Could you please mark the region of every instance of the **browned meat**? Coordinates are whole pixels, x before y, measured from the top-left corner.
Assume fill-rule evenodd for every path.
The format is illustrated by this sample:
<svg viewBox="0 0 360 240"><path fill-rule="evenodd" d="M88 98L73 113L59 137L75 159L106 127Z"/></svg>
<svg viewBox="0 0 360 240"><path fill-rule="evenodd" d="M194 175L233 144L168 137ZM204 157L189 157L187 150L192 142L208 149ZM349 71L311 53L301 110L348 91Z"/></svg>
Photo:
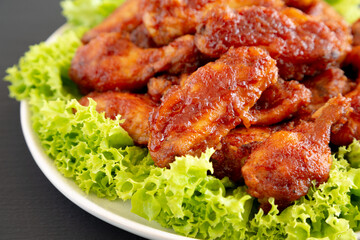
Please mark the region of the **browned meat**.
<svg viewBox="0 0 360 240"><path fill-rule="evenodd" d="M293 201L307 194L313 180L319 185L328 179L330 168L332 163L331 152L329 145L330 137L330 127L350 111L350 99L340 96L329 100L326 104L315 113L313 122L303 122L297 126L292 130L283 130L274 133L255 149L251 153L242 169L243 176L248 189L249 194L259 199L264 209L267 209L268 199L272 196L281 209L287 206Z"/></svg>
<svg viewBox="0 0 360 240"><path fill-rule="evenodd" d="M320 21L324 22L327 27L334 32L336 36L344 45L344 50L339 58L339 63L344 59L346 54L351 50L350 45L352 41L353 37L352 36L350 27L348 23L344 19L336 10L323 0L316 0L313 4L306 12L308 14L316 18Z"/></svg>
<svg viewBox="0 0 360 240"><path fill-rule="evenodd" d="M149 114L156 106L154 102L144 95L109 91L110 92L100 93L93 92L84 97L79 100L79 103L87 107L89 103L89 98L91 98L97 103L96 110L99 112L104 112L106 117L111 119L115 119L120 114L122 119L126 120L120 124L129 134L129 136L133 139L135 144L140 145L146 145L148 142L148 137L149 133L148 122Z"/></svg>
<svg viewBox="0 0 360 240"><path fill-rule="evenodd" d="M246 160L255 147L257 146L270 136L273 131L273 129L269 127L253 127L247 128L243 127L234 129L227 135L221 139L221 148L214 153L211 158L213 165L214 170L214 174L217 178L221 179L225 177L229 177L233 181L237 183L242 183L243 181L241 170Z"/></svg>
<svg viewBox="0 0 360 240"><path fill-rule="evenodd" d="M86 44L96 37L102 33L116 32L121 33L126 32L130 32L140 25L142 22L142 18L144 6L144 0L126 0L126 2L124 3L102 22L99 25L85 33L82 38L82 42Z"/></svg>
<svg viewBox="0 0 360 240"><path fill-rule="evenodd" d="M241 122L249 127L249 110L260 96L262 91L278 80L276 63L263 49L251 47L243 47L241 48L231 49L219 59L200 68L187 79L182 87L174 87L166 94L160 107L154 111L150 118L150 139L148 147L155 164L160 167L168 166L175 156L181 156L186 154L197 155L204 151L207 147L215 147L227 133Z"/></svg>
<svg viewBox="0 0 360 240"><path fill-rule="evenodd" d="M296 81L284 81L280 79L274 84L265 90L262 94L260 98L256 103L250 110L250 115L252 116L252 120L249 122L253 125L270 125L281 122L283 120L291 118L293 114L309 103L311 98L311 92L303 85Z"/></svg>
<svg viewBox="0 0 360 240"><path fill-rule="evenodd" d="M282 130L290 130L294 128L294 122L288 122L277 125L269 126L252 126L249 128L242 127L231 130L230 133L221 139L221 147L215 151L211 158L213 165L214 171L214 175L218 178L223 179L221 178L227 177L231 180L238 184L243 183L243 179L241 169L244 165L247 159L253 150L264 142L268 137L275 132Z"/></svg>
<svg viewBox="0 0 360 240"><path fill-rule="evenodd" d="M212 57L217 57L224 53L229 47L248 46L257 46L266 49L275 60L276 58L280 76L286 79L290 79L294 78L298 80L302 79L304 75L313 75L339 63L350 47L350 43L339 38L337 33L333 31L325 24L317 18L307 15L293 8L285 8L280 11L272 8L256 7L248 7L236 11L229 8L220 8L212 10L203 21L199 27L195 39L196 45L202 53Z"/></svg>
<svg viewBox="0 0 360 240"><path fill-rule="evenodd" d="M143 49L136 46L128 40L123 38L120 33L106 33L94 39L88 44L83 46L78 49L74 58L73 58L69 74L71 78L80 88L84 92L95 91L122 90L129 90L140 89L146 86L148 80L158 72L167 71L174 74L194 70L198 64L198 52L194 44L194 37L189 35L183 36L168 45L161 48L157 48Z"/></svg>
<svg viewBox="0 0 360 240"><path fill-rule="evenodd" d="M251 5L263 6L282 7L283 3L282 0L225 0L195 0L191 1L185 0L149 0L144 14L143 21L147 29L155 42L159 45L163 45L167 44L176 38L185 34L195 34L197 25L201 22L201 20L211 9L223 6L228 6L235 9L246 6L253 6Z"/></svg>

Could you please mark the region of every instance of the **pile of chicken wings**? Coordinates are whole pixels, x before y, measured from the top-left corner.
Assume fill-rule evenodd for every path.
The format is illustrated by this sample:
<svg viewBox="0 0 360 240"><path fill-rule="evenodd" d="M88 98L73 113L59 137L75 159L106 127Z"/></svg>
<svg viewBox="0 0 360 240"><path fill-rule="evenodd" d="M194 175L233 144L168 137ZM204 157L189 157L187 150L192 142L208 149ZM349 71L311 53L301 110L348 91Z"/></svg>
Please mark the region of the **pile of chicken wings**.
<svg viewBox="0 0 360 240"><path fill-rule="evenodd" d="M360 139L360 46L360 20L349 26L338 13L322 0L128 0L99 25L85 33L82 39L83 44L73 58L69 74L84 95L79 101L82 105L88 105L91 97L97 104L97 111L104 112L106 117L111 118L121 115L125 122L121 124L138 146L147 146L155 165L167 168L176 156L191 155L198 156L208 148L216 149L211 159L214 169L214 175L219 178L228 177L237 184L245 184L248 188L248 193L257 198L265 211L269 207L268 198L273 197L281 209L307 193L313 182L320 184L327 181L332 162L330 145L338 146L350 144L354 139Z"/></svg>

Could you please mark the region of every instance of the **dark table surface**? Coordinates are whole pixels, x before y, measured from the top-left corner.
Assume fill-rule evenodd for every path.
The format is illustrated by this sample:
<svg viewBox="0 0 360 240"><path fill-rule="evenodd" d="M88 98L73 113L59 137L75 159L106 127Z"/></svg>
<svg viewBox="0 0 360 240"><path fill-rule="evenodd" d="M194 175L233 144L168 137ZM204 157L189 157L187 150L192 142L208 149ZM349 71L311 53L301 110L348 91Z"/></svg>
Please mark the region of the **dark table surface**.
<svg viewBox="0 0 360 240"><path fill-rule="evenodd" d="M27 51L29 46L45 40L51 33L65 22L65 18L61 15L60 0L0 0L0 127L0 239L144 239L106 223L96 218L79 208L64 196L47 180L34 161L28 149L21 131L19 107L20 103L8 97L7 83L3 81L6 68L16 64L21 56Z"/></svg>

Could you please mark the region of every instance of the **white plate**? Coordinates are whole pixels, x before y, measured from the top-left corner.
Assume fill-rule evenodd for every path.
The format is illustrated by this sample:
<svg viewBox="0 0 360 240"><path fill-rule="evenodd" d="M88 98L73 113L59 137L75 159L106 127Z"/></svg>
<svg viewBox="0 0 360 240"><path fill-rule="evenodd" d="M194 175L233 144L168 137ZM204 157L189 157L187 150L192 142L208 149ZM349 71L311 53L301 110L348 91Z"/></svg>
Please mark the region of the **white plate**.
<svg viewBox="0 0 360 240"><path fill-rule="evenodd" d="M21 124L25 140L35 161L43 173L56 188L71 201L86 211L98 218L108 223L137 235L150 239L165 240L192 240L194 239L178 235L170 229L163 228L155 221L150 222L142 218L131 212L131 203L128 201L125 202L121 200L112 201L100 198L93 194L86 195L75 183L73 180L65 177L57 170L53 162L44 152L37 136L32 127L30 115L31 114L28 103L24 101L21 104ZM51 42L66 29L66 25L65 25L56 31L48 38L47 42ZM357 239L360 239L360 232L357 232Z"/></svg>
<svg viewBox="0 0 360 240"><path fill-rule="evenodd" d="M52 160L44 152L37 136L32 127L30 107L27 102L22 101L20 110L22 130L29 149L35 161L43 173L56 188L71 201L86 211L98 218L115 226L140 236L151 239L172 240L190 240L192 239L175 234L176 233L170 229L163 228L156 222L150 222L142 218L131 212L131 203L128 201L125 202L121 200L112 201L100 198L93 194L86 195L75 183L73 180L65 177L58 171ZM65 25L56 31L48 38L47 42L51 42L66 29L66 25Z"/></svg>

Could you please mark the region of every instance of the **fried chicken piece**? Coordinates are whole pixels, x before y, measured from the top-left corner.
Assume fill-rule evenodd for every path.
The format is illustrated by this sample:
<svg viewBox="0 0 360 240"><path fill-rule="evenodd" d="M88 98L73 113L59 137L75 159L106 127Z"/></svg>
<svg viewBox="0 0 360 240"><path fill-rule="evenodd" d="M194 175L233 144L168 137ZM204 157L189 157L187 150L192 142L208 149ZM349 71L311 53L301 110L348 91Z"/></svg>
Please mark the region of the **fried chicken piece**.
<svg viewBox="0 0 360 240"><path fill-rule="evenodd" d="M339 123L335 125L332 129L331 139L331 143L332 143L338 146L343 146L348 145L352 143L354 139L360 140L360 84L356 88L356 89L346 95L351 101L351 106L353 110L346 119L346 123Z"/></svg>
<svg viewBox="0 0 360 240"><path fill-rule="evenodd" d="M249 128L241 127L231 130L228 135L224 136L221 140L221 145L220 149L216 150L211 157L211 160L213 164L214 172L214 176L220 179L227 177L235 183L243 183L243 179L241 169L244 165L252 151L255 149L275 132L282 130L286 130L288 131L294 128L294 122L287 122L276 125L268 126L252 126Z"/></svg>
<svg viewBox="0 0 360 240"><path fill-rule="evenodd" d="M359 46L360 44L360 18L355 22L353 23L351 27L353 38L353 46Z"/></svg>
<svg viewBox="0 0 360 240"><path fill-rule="evenodd" d="M339 59L339 62L342 62L346 55L351 49L351 44L353 40L350 27L343 17L331 6L323 0L315 0L311 6L304 12L316 18L320 21L324 22L325 25L333 32L334 32L339 41L345 44L344 49Z"/></svg>
<svg viewBox="0 0 360 240"><path fill-rule="evenodd" d="M252 127L248 128L242 127L231 130L229 134L225 136L221 139L221 148L219 149L212 155L211 160L213 164L214 172L214 176L220 179L227 177L236 183L243 183L243 178L241 173L241 169L245 163L246 160L255 147L257 146L270 136L273 131L271 127Z"/></svg>
<svg viewBox="0 0 360 240"><path fill-rule="evenodd" d="M183 36L168 45L161 48L142 49L136 46L128 40L122 38L121 34L117 33L107 33L93 39L90 43L79 48L73 58L69 74L71 78L79 87L83 92L98 91L102 92L110 90L129 90L140 89L146 86L149 79L159 72L167 71L173 74L178 74L184 71L191 71L197 68L199 55L194 43L194 37L189 35Z"/></svg>
<svg viewBox="0 0 360 240"><path fill-rule="evenodd" d="M311 92L303 85L296 81L285 81L279 78L278 82L272 85L263 92L260 98L256 103L250 110L250 115L252 116L251 125L271 125L282 121L288 119L302 107L306 105L310 102L311 96Z"/></svg>
<svg viewBox="0 0 360 240"><path fill-rule="evenodd" d="M143 22L155 42L159 45L163 45L167 44L176 38L185 34L195 34L197 25L201 22L201 20L211 9L220 7L221 6L228 6L235 9L246 6L253 6L251 5L263 6L282 7L284 3L280 0L224 0L195 0L191 1L185 0L148 0L146 8L143 18Z"/></svg>
<svg viewBox="0 0 360 240"><path fill-rule="evenodd" d="M116 32L121 33L126 32L130 32L140 25L142 22L143 10L145 6L146 1L142 0L128 0L118 7L114 12L98 25L87 32L83 36L81 40L84 44L88 43L93 39L98 36L102 33Z"/></svg>
<svg viewBox="0 0 360 240"><path fill-rule="evenodd" d="M144 95L110 91L102 93L93 92L83 97L79 101L79 103L84 106L89 106L89 98L93 99L97 104L95 109L99 112L104 112L106 117L111 119L115 119L117 115L121 115L121 119L125 119L125 121L119 125L125 129L133 140L136 145L141 145L145 146L148 142L149 131L148 124L149 115L152 110L157 106L152 100Z"/></svg>
<svg viewBox="0 0 360 240"><path fill-rule="evenodd" d="M252 47L242 47L237 49L232 48L219 59L200 68L187 79L182 87L173 87L164 97L162 104L152 114L150 118L150 138L148 147L152 158L157 166L162 167L169 166L176 156L182 156L186 154L197 155L204 151L209 147L215 147L220 141L222 137L226 135L242 121L245 126L249 126L249 110L267 87L278 80L276 63L263 49Z"/></svg>
<svg viewBox="0 0 360 240"><path fill-rule="evenodd" d="M280 209L287 207L291 202L307 194L308 191L311 186L313 180L318 185L328 180L330 168L332 163L331 150L328 145L330 140L330 127L350 111L350 100L340 95L331 99L312 116L316 119L312 122L303 122L290 131L284 130L275 132L253 151L242 168L242 174L248 189L248 193L254 197L258 198L262 208L266 211L269 206L268 199L273 196Z"/></svg>
<svg viewBox="0 0 360 240"><path fill-rule="evenodd" d="M148 93L154 101L159 102L160 102L160 100L163 96L172 86L177 85L183 86L185 81L189 76L189 74L188 73L184 73L180 75L162 75L158 77L154 77L150 79L147 85L148 89Z"/></svg>
<svg viewBox="0 0 360 240"><path fill-rule="evenodd" d="M257 46L266 49L277 62L280 76L286 80L291 79L301 80L306 75L313 75L339 63L350 48L350 43L338 38L338 34L331 30L326 24L314 17L309 16L294 8L284 8L279 11L273 8L255 7L248 7L236 11L229 8L218 8L209 13L198 28L195 38L196 45L202 53L212 57L217 57L224 53L229 47L248 46Z"/></svg>

